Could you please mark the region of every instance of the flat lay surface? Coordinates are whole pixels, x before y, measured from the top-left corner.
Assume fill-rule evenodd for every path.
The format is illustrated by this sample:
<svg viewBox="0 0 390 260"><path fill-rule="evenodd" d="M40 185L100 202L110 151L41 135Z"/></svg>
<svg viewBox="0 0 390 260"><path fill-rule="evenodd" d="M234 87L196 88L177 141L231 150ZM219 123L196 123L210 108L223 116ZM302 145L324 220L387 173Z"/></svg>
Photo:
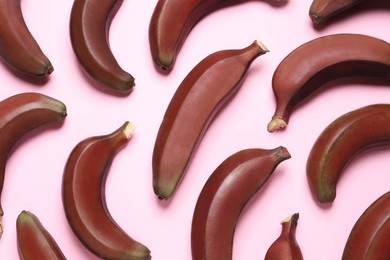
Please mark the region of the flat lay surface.
<svg viewBox="0 0 390 260"><path fill-rule="evenodd" d="M130 95L122 97L103 92L84 73L73 52L69 35L69 19L73 1L22 0L22 9L26 24L55 69L47 82L37 82L14 74L4 63L0 63L1 99L23 92L39 92L62 101L67 106L67 116L62 127L45 127L34 130L23 137L16 145L7 163L5 180L1 198L4 215L3 220L4 232L0 242L0 259L18 259L16 239L16 219L22 210L32 211L52 235L68 259L97 259L77 239L67 223L61 199L61 185L64 166L71 151L76 144L87 137L108 134L119 128L126 121L132 121L137 126L130 141L116 154L108 174L105 192L108 208L113 218L129 235L149 248L153 259L191 259L191 223L195 205L201 189L210 175L222 161L235 152L249 148L271 149L280 146L286 147L292 157L279 165L269 180L247 205L240 216L234 235L233 259L263 259L269 246L280 234L282 220L294 213L299 213L296 237L305 259L340 259L348 236L357 219L372 202L389 190L390 177L389 168L390 146L365 151L348 164L337 186L337 197L331 205L321 206L313 199L306 177L306 165L309 152L320 133L336 118L347 112L370 104L390 102L390 87L381 80L340 80L331 83L299 106L291 115L289 124L285 130L272 133L267 131L267 125L274 113L275 103L271 82L274 71L284 57L303 43L321 36L339 33L356 33L369 35L390 42L390 6L386 0L366 1L320 25L314 25L308 14L311 1L254 0L220 9L204 17L190 32L179 53L172 71L167 75L157 72L151 57L148 38L149 21L157 1L124 1L111 24L109 38L111 49L121 67L135 77L135 87ZM206 56L219 50L244 48L256 40L261 41L270 51L254 61L239 91L217 116L208 129L182 181L173 197L167 201L160 201L152 190L152 156L155 139L166 109L176 89L193 67Z"/></svg>

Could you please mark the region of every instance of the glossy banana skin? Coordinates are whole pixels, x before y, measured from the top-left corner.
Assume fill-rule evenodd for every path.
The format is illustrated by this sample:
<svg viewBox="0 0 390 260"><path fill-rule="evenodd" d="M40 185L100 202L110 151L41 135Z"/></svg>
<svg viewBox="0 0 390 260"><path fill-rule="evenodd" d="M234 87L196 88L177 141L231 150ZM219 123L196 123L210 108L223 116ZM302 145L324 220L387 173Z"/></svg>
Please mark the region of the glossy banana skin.
<svg viewBox="0 0 390 260"><path fill-rule="evenodd" d="M240 215L245 206L254 195L269 179L278 165L283 161L291 157L286 148L280 146L271 150L263 149L248 149L242 150L230 156L216 168L205 184L199 196L194 210L191 233L192 260L198 260L205 259L209 260L232 259L233 240L235 228Z"/></svg>
<svg viewBox="0 0 390 260"><path fill-rule="evenodd" d="M346 10L365 0L313 0L309 10L309 15L313 22L317 24L322 22L336 15L345 11Z"/></svg>
<svg viewBox="0 0 390 260"><path fill-rule="evenodd" d="M149 43L153 60L157 68L162 72L169 73L173 67L178 53L189 33L192 29L203 17L217 9L224 7L233 2L243 2L245 1L229 0L189 0L185 1L179 0L158 0L152 15L149 27Z"/></svg>
<svg viewBox="0 0 390 260"><path fill-rule="evenodd" d="M0 0L0 55L5 62L14 70L20 73L35 77L43 77L52 73L54 69L50 61L45 55L29 30L24 20L21 8L21 0Z"/></svg>
<svg viewBox="0 0 390 260"><path fill-rule="evenodd" d="M299 217L299 213L294 213L294 214L285 219L281 222L282 230L280 235L271 245L267 251L264 260L303 260L303 256L300 248L296 240L296 230Z"/></svg>
<svg viewBox="0 0 390 260"><path fill-rule="evenodd" d="M327 83L342 78L350 77L369 78L381 78L390 81L390 44L380 39L366 35L358 34L335 34L320 37L305 43L294 50L281 61L274 73L272 81L272 86L276 101L276 108L273 116L267 127L270 132L282 129L287 126L291 114L295 108Z"/></svg>
<svg viewBox="0 0 390 260"><path fill-rule="evenodd" d="M60 122L64 120L67 114L65 104L58 100L48 96L39 93L27 92L12 96L0 102L0 185L0 194L2 190L4 182L6 165L9 155L15 144L24 134L40 126L52 123ZM0 219L4 213L0 203ZM0 233L2 233L2 226L0 222Z"/></svg>
<svg viewBox="0 0 390 260"><path fill-rule="evenodd" d="M19 256L21 260L32 260L36 259L45 260L65 260L66 258L62 252L60 248L52 236L46 229L42 224L38 218L32 212L23 210L18 216L16 221L17 235L17 244L18 248Z"/></svg>
<svg viewBox="0 0 390 260"><path fill-rule="evenodd" d="M113 94L124 95L128 95L135 85L134 77L120 67L110 48L108 36L111 22L124 0L106 0L102 1L88 0L75 0L71 9L70 22L70 37L72 46L79 63L87 74L96 82L101 89Z"/></svg>
<svg viewBox="0 0 390 260"><path fill-rule="evenodd" d="M249 46L245 48L237 50L224 50L211 54L194 67L181 83L171 100L166 111L158 132L154 148L152 161L153 173L153 186L155 194L161 199L168 199L172 196L184 174L200 142L212 120L221 109L226 102L238 91L244 79L245 74L253 61L259 56L265 53L267 50L260 42L256 41Z"/></svg>
<svg viewBox="0 0 390 260"><path fill-rule="evenodd" d="M315 141L308 157L306 169L308 182L311 190L316 200L321 203L330 203L335 200L337 183L347 165L358 153L369 148L382 145L388 145L390 141L390 104L372 104L374 105L365 106L342 115L327 126Z"/></svg>
<svg viewBox="0 0 390 260"><path fill-rule="evenodd" d="M62 187L62 196L65 213L70 226L74 233L84 246L93 253L103 259L150 259L150 252L148 248L131 238L114 220L111 216L107 207L105 197L105 182L107 177L108 171L116 152L130 140L134 127L132 123L127 122L111 134L86 138L75 146L68 158L64 171Z"/></svg>
<svg viewBox="0 0 390 260"><path fill-rule="evenodd" d="M344 251L342 256L342 260L385 260L390 259L390 249L389 245L390 237L390 191L381 196L368 207L359 218L352 229L345 246Z"/></svg>

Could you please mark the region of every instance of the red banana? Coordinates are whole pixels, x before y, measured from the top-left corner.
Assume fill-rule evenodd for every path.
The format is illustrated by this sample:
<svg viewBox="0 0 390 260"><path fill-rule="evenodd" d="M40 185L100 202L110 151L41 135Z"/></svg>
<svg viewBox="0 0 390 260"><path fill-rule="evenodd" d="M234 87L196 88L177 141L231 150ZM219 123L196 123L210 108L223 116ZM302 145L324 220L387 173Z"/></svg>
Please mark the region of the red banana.
<svg viewBox="0 0 390 260"><path fill-rule="evenodd" d="M242 150L230 156L217 167L205 184L198 198L194 211L191 232L191 237L192 259L197 260L207 259L208 260L232 259L233 242L234 232L240 215L245 206L254 195L269 179L277 166L283 161L291 157L286 148L280 146L271 150L261 149L248 149Z"/></svg>
<svg viewBox="0 0 390 260"><path fill-rule="evenodd" d="M127 122L111 134L86 138L76 145L70 154L65 166L62 185L62 195L64 210L70 226L74 233L83 245L90 251L96 255L104 259L150 259L150 253L149 249L129 236L114 220L111 216L107 207L105 197L105 183L109 168L116 153L131 137L134 128L133 124Z"/></svg>
<svg viewBox="0 0 390 260"><path fill-rule="evenodd" d="M360 152L371 147L383 145L388 145L390 141L390 104L374 104L351 111L343 115L336 119L326 127L314 143L312 148L308 157L306 169L308 182L311 190L317 201L321 203L329 203L334 201L336 196L336 187L346 165Z"/></svg>
<svg viewBox="0 0 390 260"><path fill-rule="evenodd" d="M250 66L255 59L268 51L260 42L256 41L246 48L235 50L223 50L212 54L205 58L192 69L182 82L172 98L163 118L155 143L152 160L153 174L153 185L154 191L160 199L167 199L171 197L190 163L190 161L208 127L213 119L227 101L230 100L239 89Z"/></svg>
<svg viewBox="0 0 390 260"><path fill-rule="evenodd" d="M66 114L66 106L60 101L51 97L38 93L32 93L28 92L15 95L5 99L0 102L0 183L0 195L3 188L6 169L6 164L11 151L18 140L26 133L38 127L47 124L65 120ZM4 213L0 202L0 236L2 233L2 227L1 218Z"/></svg>
<svg viewBox="0 0 390 260"><path fill-rule="evenodd" d="M390 248L389 244L390 238L390 191L381 196L368 207L359 218L353 227L343 251L342 260L386 260L390 259Z"/></svg>

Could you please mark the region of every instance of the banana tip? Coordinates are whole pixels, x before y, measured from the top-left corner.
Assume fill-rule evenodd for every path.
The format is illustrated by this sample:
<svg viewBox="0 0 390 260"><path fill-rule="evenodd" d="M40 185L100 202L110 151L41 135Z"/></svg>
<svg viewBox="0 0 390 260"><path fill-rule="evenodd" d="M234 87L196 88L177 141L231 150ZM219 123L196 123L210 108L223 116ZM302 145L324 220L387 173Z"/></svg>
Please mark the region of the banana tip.
<svg viewBox="0 0 390 260"><path fill-rule="evenodd" d="M279 130L286 127L287 126L287 122L283 119L279 117L275 117L275 115L268 124L267 127L268 132L273 132L277 130Z"/></svg>

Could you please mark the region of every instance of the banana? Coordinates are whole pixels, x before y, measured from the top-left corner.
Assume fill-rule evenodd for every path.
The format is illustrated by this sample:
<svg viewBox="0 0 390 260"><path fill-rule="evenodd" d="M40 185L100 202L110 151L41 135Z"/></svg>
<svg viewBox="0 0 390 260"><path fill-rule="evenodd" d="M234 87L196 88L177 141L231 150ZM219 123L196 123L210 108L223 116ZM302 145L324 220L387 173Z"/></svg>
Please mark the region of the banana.
<svg viewBox="0 0 390 260"><path fill-rule="evenodd" d="M273 76L272 83L273 90L276 100L276 108L273 116L267 127L269 132L282 129L287 126L291 114L295 107L327 83L333 80L345 77L376 77L386 79L390 79L390 44L380 39L366 35L358 34L334 34L320 37L305 43L294 50L282 60L276 69Z"/></svg>
<svg viewBox="0 0 390 260"><path fill-rule="evenodd" d="M70 154L65 166L62 185L62 194L63 204L67 220L74 233L83 245L94 254L104 259L150 259L150 252L148 248L131 238L112 218L107 207L104 192L108 169L111 164L115 154L131 137L135 126L129 122L125 122L119 129L107 135L90 137L83 140L76 145Z"/></svg>
<svg viewBox="0 0 390 260"><path fill-rule="evenodd" d="M350 233L343 251L342 260L385 260L390 259L390 249L389 245L390 237L390 192L387 192L374 201L363 213L359 218L353 227Z"/></svg>
<svg viewBox="0 0 390 260"><path fill-rule="evenodd" d="M162 72L169 73L173 67L178 53L191 30L204 16L233 2L243 2L245 1L219 0L204 0L206 1L190 0L185 1L179 0L158 0L150 20L149 29L149 43L153 60L157 68Z"/></svg>
<svg viewBox="0 0 390 260"><path fill-rule="evenodd" d="M317 24L322 22L336 15L345 11L346 10L351 8L359 3L365 1L363 0L313 0L313 1L309 9L309 16L313 22Z"/></svg>
<svg viewBox="0 0 390 260"><path fill-rule="evenodd" d="M0 102L0 183L0 195L3 188L7 160L16 142L26 133L38 127L47 124L65 120L66 114L66 106L60 101L48 96L39 93L27 92L8 97ZM3 230L1 219L4 213L0 202L0 237Z"/></svg>
<svg viewBox="0 0 390 260"><path fill-rule="evenodd" d="M291 157L286 148L280 146L273 149L259 149L255 148L242 150L230 156L217 167L206 182L198 198L193 215L191 231L191 237L192 259L197 260L205 259L209 260L232 259L233 240L235 228L240 215L245 206L254 195L269 179L278 165L283 161Z"/></svg>
<svg viewBox="0 0 390 260"><path fill-rule="evenodd" d="M268 249L265 256L264 260L281 260L279 259L288 260L303 260L303 256L300 248L296 240L296 232L297 224L299 217L299 213L294 213L294 214L285 219L281 222L282 230L280 235L271 245Z"/></svg>
<svg viewBox="0 0 390 260"><path fill-rule="evenodd" d="M0 0L0 55L5 63L11 67L14 70L20 73L35 77L41 77L46 76L52 73L54 69L50 61L45 55L29 30L26 24L22 13L20 0Z"/></svg>
<svg viewBox="0 0 390 260"><path fill-rule="evenodd" d="M113 54L110 48L108 35L111 22L124 0L106 0L102 1L88 0L74 0L70 17L70 37L72 46L79 63L87 74L95 81L100 89L112 94L127 95L131 92L135 84L133 76L121 68Z"/></svg>
<svg viewBox="0 0 390 260"><path fill-rule="evenodd" d="M219 51L210 55L205 58L192 69L182 82L176 91L169 104L159 129L155 143L152 160L153 176L153 186L155 194L161 199L166 200L172 196L202 138L212 120L225 104L239 89L246 73L253 61L259 56L269 51L261 42L257 41L245 48L236 50L225 50Z"/></svg>
<svg viewBox="0 0 390 260"><path fill-rule="evenodd" d="M358 153L371 147L388 144L390 140L390 104L374 104L359 108L344 114L336 119L325 128L313 145L308 157L306 169L308 182L311 190L316 200L321 203L330 203L334 201L336 196L336 187L345 167L352 159Z"/></svg>
<svg viewBox="0 0 390 260"><path fill-rule="evenodd" d="M58 245L52 236L42 224L35 214L29 211L23 210L18 216L16 221L17 235L17 242L18 252L21 260L37 259L44 260L65 260L66 258Z"/></svg>

